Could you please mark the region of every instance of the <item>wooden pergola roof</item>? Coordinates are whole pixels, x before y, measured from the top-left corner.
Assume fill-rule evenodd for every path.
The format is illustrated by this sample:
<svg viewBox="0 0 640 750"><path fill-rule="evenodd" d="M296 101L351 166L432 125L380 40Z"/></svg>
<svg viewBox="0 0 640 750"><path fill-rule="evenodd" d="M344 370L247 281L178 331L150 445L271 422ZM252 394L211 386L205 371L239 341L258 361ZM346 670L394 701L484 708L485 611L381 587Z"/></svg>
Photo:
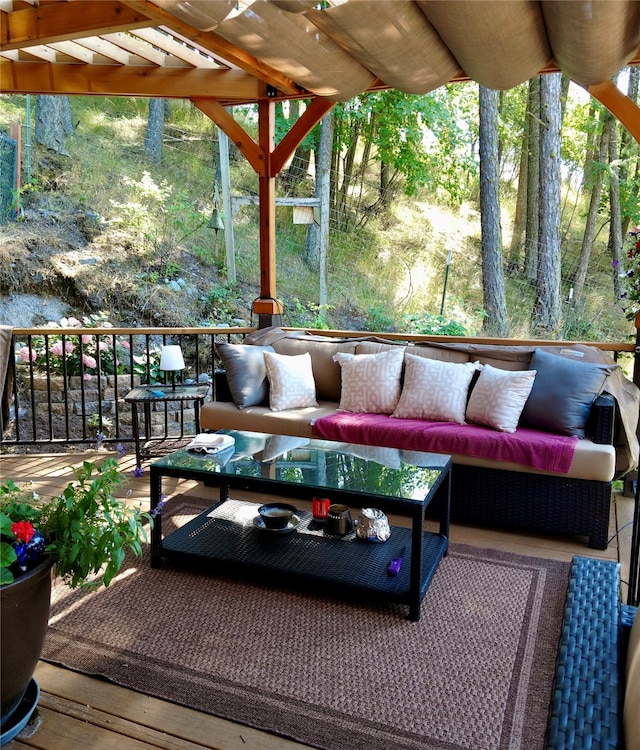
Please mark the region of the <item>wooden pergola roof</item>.
<svg viewBox="0 0 640 750"><path fill-rule="evenodd" d="M321 10L317 0L0 0L0 92L5 93L108 95L190 99L238 145L259 175L261 206L261 291L266 303L257 312L276 312L275 293L274 179L299 142L337 101L347 100L364 91L390 87L412 94L425 94L450 81L473 80L491 89L509 89L542 72L562 71L604 103L640 141L640 110L610 81L625 65L640 63L640 1L634 0L332 0ZM293 98L314 100L277 148L273 142L273 102ZM256 143L237 125L225 107L248 102L259 103L260 135Z"/></svg>

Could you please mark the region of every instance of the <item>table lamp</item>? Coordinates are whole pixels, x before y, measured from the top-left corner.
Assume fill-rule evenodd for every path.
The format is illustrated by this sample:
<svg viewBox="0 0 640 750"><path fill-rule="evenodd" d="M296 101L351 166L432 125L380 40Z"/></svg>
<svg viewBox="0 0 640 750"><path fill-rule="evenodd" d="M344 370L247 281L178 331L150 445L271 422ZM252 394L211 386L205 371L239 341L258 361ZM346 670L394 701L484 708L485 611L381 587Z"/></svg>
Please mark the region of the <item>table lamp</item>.
<svg viewBox="0 0 640 750"><path fill-rule="evenodd" d="M159 369L166 372L171 371L172 389L175 390L175 372L185 368L185 364L180 345L166 345L161 347L161 357L159 367Z"/></svg>

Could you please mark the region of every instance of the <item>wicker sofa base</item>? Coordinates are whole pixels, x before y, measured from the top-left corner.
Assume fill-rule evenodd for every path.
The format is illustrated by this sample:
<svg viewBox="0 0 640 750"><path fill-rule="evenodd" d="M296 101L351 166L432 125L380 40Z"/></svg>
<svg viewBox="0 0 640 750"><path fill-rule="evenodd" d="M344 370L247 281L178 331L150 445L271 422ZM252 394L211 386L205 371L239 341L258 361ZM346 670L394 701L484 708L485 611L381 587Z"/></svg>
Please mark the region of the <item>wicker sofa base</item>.
<svg viewBox="0 0 640 750"><path fill-rule="evenodd" d="M451 520L455 522L500 527L520 528L527 531L536 531L588 537L588 546L595 549L606 549L608 544L610 510L612 483L522 472L517 472L454 464L452 474Z"/></svg>

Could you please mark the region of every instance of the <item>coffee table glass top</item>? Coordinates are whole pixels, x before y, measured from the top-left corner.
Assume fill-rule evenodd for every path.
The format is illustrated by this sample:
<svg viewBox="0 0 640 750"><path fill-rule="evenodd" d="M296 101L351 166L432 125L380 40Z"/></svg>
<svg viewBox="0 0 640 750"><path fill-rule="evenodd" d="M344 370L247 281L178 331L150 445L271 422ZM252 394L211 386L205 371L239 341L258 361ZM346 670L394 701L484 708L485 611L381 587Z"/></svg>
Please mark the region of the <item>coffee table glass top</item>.
<svg viewBox="0 0 640 750"><path fill-rule="evenodd" d="M195 475L216 473L222 477L254 477L265 481L284 482L315 491L324 489L363 493L370 496L397 498L422 502L437 483L450 462L449 456L388 448L240 431L221 431L234 437L236 445L217 455L203 454L181 449L156 461L153 465L165 469L187 470Z"/></svg>

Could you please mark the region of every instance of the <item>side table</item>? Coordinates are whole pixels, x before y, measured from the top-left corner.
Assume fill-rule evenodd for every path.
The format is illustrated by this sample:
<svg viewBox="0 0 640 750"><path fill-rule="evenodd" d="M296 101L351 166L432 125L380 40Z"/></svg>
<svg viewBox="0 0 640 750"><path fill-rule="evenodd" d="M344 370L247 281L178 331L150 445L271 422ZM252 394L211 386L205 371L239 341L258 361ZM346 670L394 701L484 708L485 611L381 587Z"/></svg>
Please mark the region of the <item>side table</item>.
<svg viewBox="0 0 640 750"><path fill-rule="evenodd" d="M132 410L132 428L135 445L137 466L141 465L142 452L140 444L140 432L138 418L138 404L143 405L144 421L144 434L147 440L151 438L151 405L155 403L165 403L174 401L181 402L188 402L193 401L195 426L196 435L200 430L200 422L199 418L200 408L209 391L209 384L195 384L191 385L142 385L133 389L124 397L124 401L131 404Z"/></svg>

